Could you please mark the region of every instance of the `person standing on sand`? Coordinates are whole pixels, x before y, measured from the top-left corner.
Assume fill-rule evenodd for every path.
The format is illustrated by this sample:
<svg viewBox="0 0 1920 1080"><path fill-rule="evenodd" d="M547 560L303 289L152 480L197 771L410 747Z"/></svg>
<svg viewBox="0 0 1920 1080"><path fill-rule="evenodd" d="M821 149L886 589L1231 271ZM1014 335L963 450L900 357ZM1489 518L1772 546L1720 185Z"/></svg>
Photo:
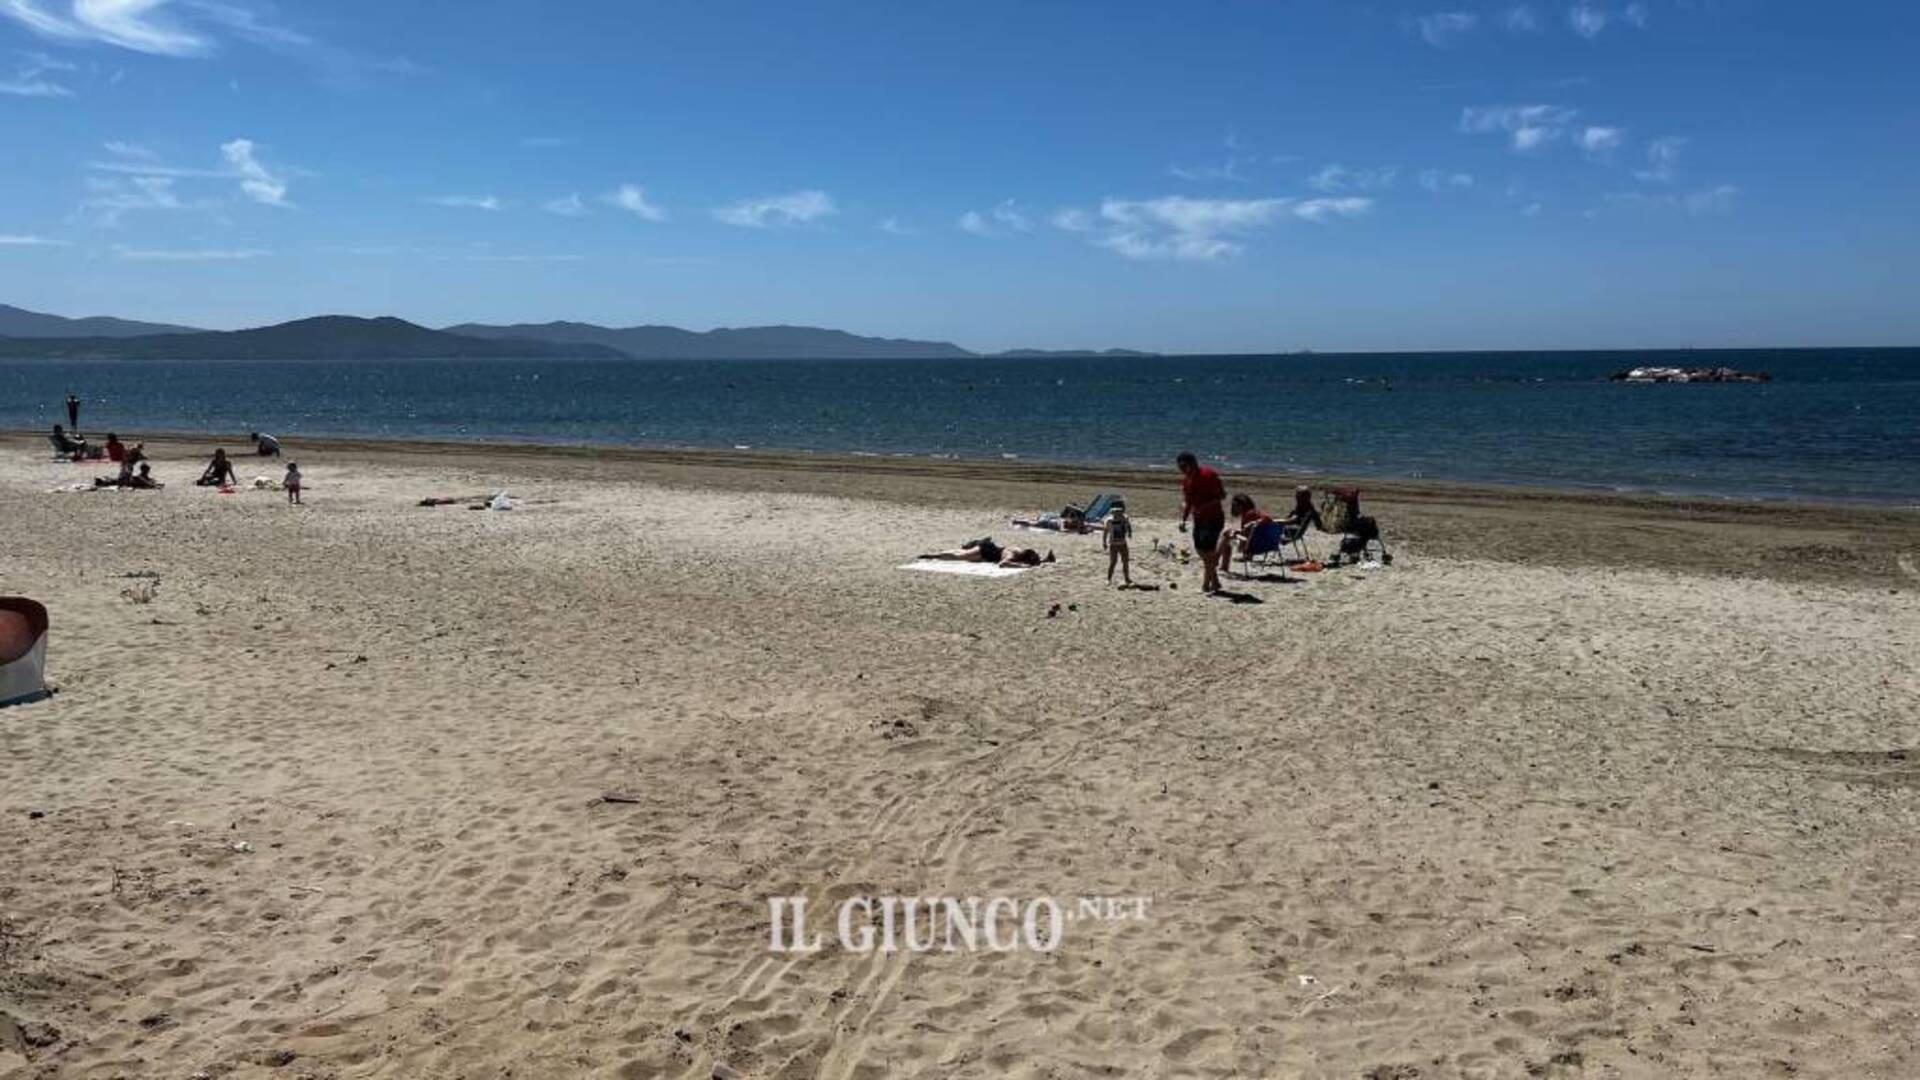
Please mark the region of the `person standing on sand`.
<svg viewBox="0 0 1920 1080"><path fill-rule="evenodd" d="M1125 500L1115 500L1110 507L1102 532L1102 545L1109 551L1109 565L1107 569L1107 581L1111 585L1116 562L1122 571L1123 587L1131 587L1128 540L1132 533L1132 524L1127 514Z"/></svg>
<svg viewBox="0 0 1920 1080"><path fill-rule="evenodd" d="M65 405L68 418L67 428L71 431L78 432L78 415L81 403L80 399L74 394L70 392L66 398Z"/></svg>
<svg viewBox="0 0 1920 1080"><path fill-rule="evenodd" d="M289 463L284 477L283 486L288 496L289 505L302 505L302 476L297 463Z"/></svg>
<svg viewBox="0 0 1920 1080"><path fill-rule="evenodd" d="M1193 545L1203 562L1203 592L1209 594L1220 592L1222 587L1218 576L1219 544L1225 520L1225 511L1222 503L1226 496L1224 486L1217 472L1210 468L1201 466L1193 452L1181 452L1176 459L1177 467L1182 475L1182 512L1179 528L1184 532L1190 517L1193 523Z"/></svg>

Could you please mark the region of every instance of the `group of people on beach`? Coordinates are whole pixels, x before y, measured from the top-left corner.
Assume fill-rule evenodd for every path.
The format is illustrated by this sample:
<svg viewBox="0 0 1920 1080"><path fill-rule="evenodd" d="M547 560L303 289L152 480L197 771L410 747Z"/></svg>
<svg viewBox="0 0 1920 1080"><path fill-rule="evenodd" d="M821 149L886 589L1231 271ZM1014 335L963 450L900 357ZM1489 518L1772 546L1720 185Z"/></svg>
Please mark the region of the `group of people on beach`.
<svg viewBox="0 0 1920 1080"><path fill-rule="evenodd" d="M127 447L116 433L109 433L104 444L96 446L78 432L79 398L70 392L65 403L68 425L53 424L50 439L57 453L75 462L106 461L120 465L115 475L94 478L95 488L161 489L165 484L153 478L143 442ZM194 484L231 490L237 481L237 473L225 450L216 448L211 460ZM253 431L248 437L259 457L276 459L282 457L282 448L275 436ZM282 484L290 503L298 505L302 502L302 478L298 464L289 462Z"/></svg>
<svg viewBox="0 0 1920 1080"><path fill-rule="evenodd" d="M1252 497L1242 492L1229 499L1219 472L1201 464L1192 452L1183 452L1175 458L1181 477L1182 506L1179 529L1186 533L1191 522L1193 546L1203 564L1203 593L1222 592L1219 570L1232 562L1236 549L1244 551L1258 530L1277 520L1260 509ZM950 550L920 555L920 559L985 563L1008 567L1029 567L1056 560L1051 550L1044 557L1035 548L1006 548L986 536ZM1111 584L1116 568L1121 572L1123 588L1133 586L1130 570L1130 541L1134 530L1124 499L1115 497L1103 509L1100 528L1103 549L1108 552L1107 580ZM1287 529L1324 528L1308 487L1296 488L1294 508L1277 522ZM1089 532L1088 514L1075 506L1037 520L1017 520L1014 524L1070 532Z"/></svg>

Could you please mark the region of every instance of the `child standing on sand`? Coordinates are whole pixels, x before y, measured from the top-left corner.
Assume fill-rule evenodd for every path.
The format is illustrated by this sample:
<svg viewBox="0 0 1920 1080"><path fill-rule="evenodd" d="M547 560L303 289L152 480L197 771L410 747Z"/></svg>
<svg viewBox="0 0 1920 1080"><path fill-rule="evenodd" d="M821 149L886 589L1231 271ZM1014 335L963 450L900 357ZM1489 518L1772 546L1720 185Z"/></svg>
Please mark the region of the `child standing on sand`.
<svg viewBox="0 0 1920 1080"><path fill-rule="evenodd" d="M1125 500L1114 500L1102 531L1102 544L1109 552L1109 563L1106 580L1111 583L1116 562L1121 568L1124 586L1131 586L1129 549L1128 542L1132 532L1132 524L1127 514Z"/></svg>
<svg viewBox="0 0 1920 1080"><path fill-rule="evenodd" d="M283 482L283 486L287 493L290 505L302 505L301 490L302 477L297 463L289 463Z"/></svg>

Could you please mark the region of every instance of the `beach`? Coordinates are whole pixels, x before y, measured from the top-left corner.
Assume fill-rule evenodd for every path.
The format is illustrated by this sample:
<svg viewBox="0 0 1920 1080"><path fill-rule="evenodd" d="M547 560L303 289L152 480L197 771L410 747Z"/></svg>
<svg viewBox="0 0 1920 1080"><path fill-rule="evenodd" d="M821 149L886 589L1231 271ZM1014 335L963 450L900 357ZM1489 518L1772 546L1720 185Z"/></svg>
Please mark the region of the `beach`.
<svg viewBox="0 0 1920 1080"><path fill-rule="evenodd" d="M305 507L269 490L223 495L190 484L218 439L148 440L162 492L52 492L110 469L49 461L44 435L0 435L0 589L49 606L51 700L0 714L0 1077L1145 1077L1910 1076L1920 1073L1920 510L1362 483L1395 561L1229 585L1245 602L1202 597L1199 569L1152 550L1182 540L1173 472L815 455L288 440L307 478ZM856 897L1130 898L1141 917L1074 920L1054 950L782 953L770 948L769 898L805 896L830 937L832 906ZM1109 589L1098 538L1012 530L1008 516L1058 508L1121 490L1136 519L1135 591ZM915 555L983 536L1052 550L1059 561L1001 580L900 570ZM1297 478L1228 474L1228 487L1283 509ZM511 512L416 504L507 491ZM242 479L282 471L241 456Z"/></svg>

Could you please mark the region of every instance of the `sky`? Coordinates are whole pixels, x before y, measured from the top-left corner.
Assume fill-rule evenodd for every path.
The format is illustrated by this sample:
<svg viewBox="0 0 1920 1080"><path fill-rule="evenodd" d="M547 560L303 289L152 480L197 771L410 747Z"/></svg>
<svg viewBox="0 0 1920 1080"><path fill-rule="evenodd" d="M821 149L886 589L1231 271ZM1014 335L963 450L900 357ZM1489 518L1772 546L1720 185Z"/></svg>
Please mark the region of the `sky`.
<svg viewBox="0 0 1920 1080"><path fill-rule="evenodd" d="M105 314L228 329L325 313L390 314L427 324L564 320L693 327L795 323L998 348L1130 347L1174 352L1920 344L1920 6L1901 0L1612 0L1571 4L1290 0L870 2L327 0L0 0L0 302L67 315Z"/></svg>

